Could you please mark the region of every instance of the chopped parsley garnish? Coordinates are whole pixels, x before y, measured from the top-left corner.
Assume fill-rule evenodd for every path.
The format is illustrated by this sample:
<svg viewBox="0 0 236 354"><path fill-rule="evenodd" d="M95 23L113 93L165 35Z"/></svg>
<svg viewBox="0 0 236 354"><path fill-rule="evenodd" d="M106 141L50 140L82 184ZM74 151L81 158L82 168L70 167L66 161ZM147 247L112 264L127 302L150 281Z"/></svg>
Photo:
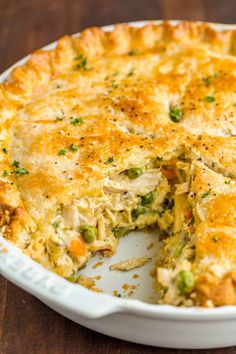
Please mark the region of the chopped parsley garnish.
<svg viewBox="0 0 236 354"><path fill-rule="evenodd" d="M19 167L20 166L20 162L15 160L12 162L12 166L15 167Z"/></svg>
<svg viewBox="0 0 236 354"><path fill-rule="evenodd" d="M84 54L81 54L74 58L75 61L79 61L77 65L76 64L76 69L80 69L87 70L85 71L91 70L91 69L87 67L87 59Z"/></svg>
<svg viewBox="0 0 236 354"><path fill-rule="evenodd" d="M1 149L3 150L2 151L6 154L8 153L8 149L5 147Z"/></svg>
<svg viewBox="0 0 236 354"><path fill-rule="evenodd" d="M16 170L11 173L13 173L18 176L19 175L24 175L29 174L29 170L28 172L25 168L22 167L17 168Z"/></svg>
<svg viewBox="0 0 236 354"><path fill-rule="evenodd" d="M10 173L6 170L4 170L3 175L3 177L5 177L9 175Z"/></svg>
<svg viewBox="0 0 236 354"><path fill-rule="evenodd" d="M108 164L112 163L114 160L114 158L113 157L109 157L106 162Z"/></svg>
<svg viewBox="0 0 236 354"><path fill-rule="evenodd" d="M24 175L29 174L29 171L22 167L20 167L20 162L15 160L12 162L12 166L18 168L13 171L9 173L14 174L18 176L20 175ZM5 175L8 175L5 172L4 170Z"/></svg>
<svg viewBox="0 0 236 354"><path fill-rule="evenodd" d="M76 145L72 144L71 143L70 147L72 151L78 151L78 147Z"/></svg>
<svg viewBox="0 0 236 354"><path fill-rule="evenodd" d="M156 159L158 161L162 161L163 159L163 157L161 157L157 156Z"/></svg>
<svg viewBox="0 0 236 354"><path fill-rule="evenodd" d="M204 193L203 194L201 197L203 200L205 198L209 195L211 191L210 190Z"/></svg>
<svg viewBox="0 0 236 354"><path fill-rule="evenodd" d="M65 117L65 114L63 109L61 109L61 116L57 116L55 119L56 122L63 121Z"/></svg>
<svg viewBox="0 0 236 354"><path fill-rule="evenodd" d="M210 76L205 77L202 79L206 87L208 87L212 84L212 80L215 79L219 78L220 76L221 75L217 72L212 75L208 75Z"/></svg>
<svg viewBox="0 0 236 354"><path fill-rule="evenodd" d="M82 54L78 55L78 56L73 59L80 62L76 65L77 70L78 69L85 69L87 64L87 58L83 55L85 54Z"/></svg>
<svg viewBox="0 0 236 354"><path fill-rule="evenodd" d="M224 183L228 185L229 183L230 185L230 181L224 181Z"/></svg>
<svg viewBox="0 0 236 354"><path fill-rule="evenodd" d="M61 149L58 153L59 156L63 156L67 153L67 149Z"/></svg>
<svg viewBox="0 0 236 354"><path fill-rule="evenodd" d="M56 221L52 223L53 228L56 230L59 228L59 223L60 225L59 221Z"/></svg>
<svg viewBox="0 0 236 354"><path fill-rule="evenodd" d="M176 106L171 106L170 109L169 115L171 120L176 123L180 121L182 117L183 114L180 108Z"/></svg>
<svg viewBox="0 0 236 354"><path fill-rule="evenodd" d="M129 51L128 54L129 56L133 56L137 54L137 51L134 49L133 49Z"/></svg>
<svg viewBox="0 0 236 354"><path fill-rule="evenodd" d="M131 69L127 75L129 77L134 75L134 69Z"/></svg>
<svg viewBox="0 0 236 354"><path fill-rule="evenodd" d="M202 79L206 87L209 87L211 85L212 81L212 80L211 76L207 76L209 77L206 77Z"/></svg>
<svg viewBox="0 0 236 354"><path fill-rule="evenodd" d="M55 121L58 122L59 121L63 121L64 117L56 117Z"/></svg>
<svg viewBox="0 0 236 354"><path fill-rule="evenodd" d="M70 124L74 126L81 125L84 123L83 119L82 117L78 117L74 118L75 117L70 117Z"/></svg>
<svg viewBox="0 0 236 354"><path fill-rule="evenodd" d="M210 103L215 102L215 100L216 100L214 96L207 96L203 99L207 102Z"/></svg>
<svg viewBox="0 0 236 354"><path fill-rule="evenodd" d="M218 237L217 236L213 236L212 239L213 242L217 243L218 241Z"/></svg>

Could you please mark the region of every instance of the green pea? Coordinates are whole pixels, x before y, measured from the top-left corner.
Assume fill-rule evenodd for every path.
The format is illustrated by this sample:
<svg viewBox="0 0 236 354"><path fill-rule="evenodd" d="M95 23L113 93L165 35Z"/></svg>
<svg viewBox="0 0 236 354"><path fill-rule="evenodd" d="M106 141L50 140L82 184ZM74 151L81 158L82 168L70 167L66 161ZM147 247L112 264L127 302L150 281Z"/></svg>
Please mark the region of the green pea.
<svg viewBox="0 0 236 354"><path fill-rule="evenodd" d="M130 179L135 179L142 175L143 174L143 170L140 168L129 168L131 169L127 170L127 174Z"/></svg>
<svg viewBox="0 0 236 354"><path fill-rule="evenodd" d="M152 203L154 199L154 194L155 193L151 192L147 194L143 196L142 195L141 201L141 205L148 205Z"/></svg>
<svg viewBox="0 0 236 354"><path fill-rule="evenodd" d="M76 283L78 280L78 272L77 271L73 271L70 277L67 278L67 280L73 283Z"/></svg>
<svg viewBox="0 0 236 354"><path fill-rule="evenodd" d="M112 229L113 232L116 238L120 238L125 236L127 234L128 230L124 227L116 227Z"/></svg>
<svg viewBox="0 0 236 354"><path fill-rule="evenodd" d="M79 232L80 232L83 238L86 243L91 243L95 241L97 237L98 231L96 227L87 225L89 226L84 226L79 228Z"/></svg>
<svg viewBox="0 0 236 354"><path fill-rule="evenodd" d="M182 293L189 293L193 290L195 281L194 280L194 276L192 272L190 271L184 271L184 270L179 272L176 278L176 283L178 288L181 292Z"/></svg>
<svg viewBox="0 0 236 354"><path fill-rule="evenodd" d="M181 119L183 114L180 108L176 106L172 106L171 108L170 106L170 112L169 114L170 118L173 122L178 123Z"/></svg>
<svg viewBox="0 0 236 354"><path fill-rule="evenodd" d="M147 213L147 209L146 208L141 206L141 207L136 208L138 209L133 209L131 213L132 217L134 220L138 218L139 216Z"/></svg>

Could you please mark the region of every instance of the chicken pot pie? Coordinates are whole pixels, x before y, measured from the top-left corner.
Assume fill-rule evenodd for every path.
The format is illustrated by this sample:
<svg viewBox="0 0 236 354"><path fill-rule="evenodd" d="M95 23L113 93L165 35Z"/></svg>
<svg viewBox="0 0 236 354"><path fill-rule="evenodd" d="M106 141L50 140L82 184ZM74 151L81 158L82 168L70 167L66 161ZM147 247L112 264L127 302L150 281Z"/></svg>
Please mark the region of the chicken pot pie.
<svg viewBox="0 0 236 354"><path fill-rule="evenodd" d="M140 29L118 24L111 33L98 28L87 29L78 37L66 36L60 39L55 50L37 50L24 66L15 68L7 81L0 86L1 138L0 217L2 235L43 266L72 281L76 281L79 271L96 251L101 251L106 256L111 256L116 250L119 238L133 230L156 226L164 239L164 259L158 264L157 273L162 303L184 306L213 306L236 304L236 71L236 34L235 30L216 31L209 24L184 22L175 25L165 22L161 24L149 24Z"/></svg>

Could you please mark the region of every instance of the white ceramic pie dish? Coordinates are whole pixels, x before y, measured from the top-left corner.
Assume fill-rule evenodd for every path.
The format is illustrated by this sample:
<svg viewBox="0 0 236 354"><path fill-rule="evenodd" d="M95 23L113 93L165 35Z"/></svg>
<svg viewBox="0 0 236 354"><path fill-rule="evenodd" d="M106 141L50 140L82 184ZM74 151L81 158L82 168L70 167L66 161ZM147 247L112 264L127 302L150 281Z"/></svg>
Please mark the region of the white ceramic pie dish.
<svg viewBox="0 0 236 354"><path fill-rule="evenodd" d="M2 275L12 282L38 298L47 305L66 317L93 330L118 338L148 345L176 348L213 348L236 345L235 329L236 325L236 307L230 306L211 309L185 308L178 308L171 306L149 304L137 299L146 299L151 287L151 280L146 281L143 275L149 273L147 266L137 272L129 272L125 275L116 273L112 275L108 271L109 264L114 263L118 260L130 258L127 256L142 256L142 250L147 249L147 245L152 239L152 234L134 233L121 242L117 255L105 261L101 268L94 267L99 260L99 255L94 258L83 274L93 276L98 274L102 277L99 285L109 294L92 292L79 285L75 285L48 271L32 260L24 255L0 235L0 271ZM132 282L141 287L134 293L133 298L119 298L110 295L115 288L122 290L122 283ZM236 28L234 25L213 24L217 29ZM9 74L13 66L0 76L0 81L4 80ZM133 273L139 273L139 284L134 282ZM132 26L143 26L145 22L134 22ZM17 62L14 66L22 65L28 57ZM106 26L105 30L110 31L113 26ZM45 48L48 49L53 48L54 42ZM142 288L142 278L146 282ZM132 248L134 254L129 254Z"/></svg>

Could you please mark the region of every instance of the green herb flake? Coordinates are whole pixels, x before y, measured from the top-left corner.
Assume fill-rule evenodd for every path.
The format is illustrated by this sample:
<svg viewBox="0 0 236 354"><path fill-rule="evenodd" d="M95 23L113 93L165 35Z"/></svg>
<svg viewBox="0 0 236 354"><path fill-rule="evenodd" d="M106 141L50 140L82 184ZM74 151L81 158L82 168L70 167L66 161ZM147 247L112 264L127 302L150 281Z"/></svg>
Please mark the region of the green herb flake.
<svg viewBox="0 0 236 354"><path fill-rule="evenodd" d="M169 116L172 121L176 123L178 123L181 119L183 114L180 108L176 106L171 106L170 109Z"/></svg>
<svg viewBox="0 0 236 354"><path fill-rule="evenodd" d="M63 121L64 117L56 117L55 122Z"/></svg>
<svg viewBox="0 0 236 354"><path fill-rule="evenodd" d="M61 149L58 153L59 156L63 156L66 155L67 151L67 149Z"/></svg>
<svg viewBox="0 0 236 354"><path fill-rule="evenodd" d="M70 146L71 150L75 152L78 151L78 147L76 145L72 144Z"/></svg>
<svg viewBox="0 0 236 354"><path fill-rule="evenodd" d="M75 117L70 117L70 124L74 126L82 125L84 122L83 118L82 117L78 117L74 118Z"/></svg>
<svg viewBox="0 0 236 354"><path fill-rule="evenodd" d="M83 55L82 53L74 57L74 61L78 61L83 59L84 55L84 53Z"/></svg>
<svg viewBox="0 0 236 354"><path fill-rule="evenodd" d="M29 170L28 172L25 168L21 167L12 172L13 173L18 176L21 175L25 175L29 174Z"/></svg>
<svg viewBox="0 0 236 354"><path fill-rule="evenodd" d="M204 100L209 103L215 102L215 100L216 100L214 96L205 96Z"/></svg>
<svg viewBox="0 0 236 354"><path fill-rule="evenodd" d="M15 167L19 167L20 166L20 162L15 160L12 162L12 166Z"/></svg>
<svg viewBox="0 0 236 354"><path fill-rule="evenodd" d="M6 170L4 170L2 175L4 176L2 177L7 177L10 173Z"/></svg>
<svg viewBox="0 0 236 354"><path fill-rule="evenodd" d="M76 64L76 69L79 69L88 70L87 65L87 58L83 55L85 54L81 54L79 55L73 59L80 62Z"/></svg>
<svg viewBox="0 0 236 354"><path fill-rule="evenodd" d="M53 228L56 230L58 229L60 224L59 221L56 221L52 223Z"/></svg>
<svg viewBox="0 0 236 354"><path fill-rule="evenodd" d="M229 183L230 185L230 181L224 181L224 183L228 185Z"/></svg>
<svg viewBox="0 0 236 354"><path fill-rule="evenodd" d="M109 157L106 162L107 164L111 164L114 160L114 158L113 157Z"/></svg>
<svg viewBox="0 0 236 354"><path fill-rule="evenodd" d="M134 69L132 68L127 75L127 77L133 76L134 74Z"/></svg>
<svg viewBox="0 0 236 354"><path fill-rule="evenodd" d="M213 242L216 243L219 241L218 237L217 236L213 236L212 239Z"/></svg>
<svg viewBox="0 0 236 354"><path fill-rule="evenodd" d="M212 81L212 80L211 76L207 76L209 77L206 77L202 79L206 87L209 87L211 85Z"/></svg>
<svg viewBox="0 0 236 354"><path fill-rule="evenodd" d="M215 78L219 78L220 77L220 73L219 72L215 72L217 73L214 73L213 77Z"/></svg>
<svg viewBox="0 0 236 354"><path fill-rule="evenodd" d="M129 56L133 56L137 54L137 50L133 49L131 50L127 53Z"/></svg>
<svg viewBox="0 0 236 354"><path fill-rule="evenodd" d="M208 197L211 191L210 190L204 193L203 194L201 197L201 199L203 199L207 197L207 195Z"/></svg>

